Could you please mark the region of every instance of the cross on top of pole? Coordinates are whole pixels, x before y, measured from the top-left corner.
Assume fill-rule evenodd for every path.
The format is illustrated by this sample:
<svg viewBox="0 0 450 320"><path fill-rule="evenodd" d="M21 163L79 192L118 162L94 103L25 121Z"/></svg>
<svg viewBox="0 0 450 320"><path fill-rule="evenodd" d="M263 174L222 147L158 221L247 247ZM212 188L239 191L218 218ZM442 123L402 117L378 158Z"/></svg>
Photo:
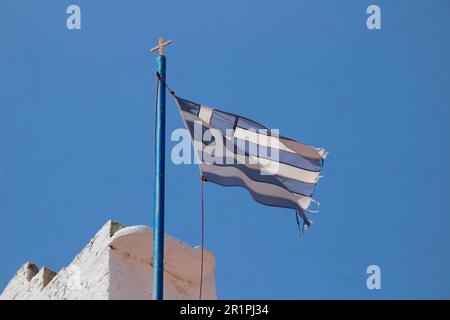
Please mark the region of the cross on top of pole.
<svg viewBox="0 0 450 320"><path fill-rule="evenodd" d="M164 55L164 47L169 45L174 41L170 40L166 42L165 43L162 37L160 39L159 37L159 42L157 46L153 47L151 50L151 52L155 52L155 51L159 50L159 52L160 56Z"/></svg>

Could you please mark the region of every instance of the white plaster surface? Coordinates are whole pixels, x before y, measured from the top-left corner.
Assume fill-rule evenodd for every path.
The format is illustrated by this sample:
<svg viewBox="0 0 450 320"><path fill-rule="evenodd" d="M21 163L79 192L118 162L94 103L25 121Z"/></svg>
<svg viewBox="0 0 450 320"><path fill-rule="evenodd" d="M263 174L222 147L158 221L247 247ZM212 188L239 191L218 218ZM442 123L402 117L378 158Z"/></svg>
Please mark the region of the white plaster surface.
<svg viewBox="0 0 450 320"><path fill-rule="evenodd" d="M152 229L145 226L138 226L126 227L110 220L97 233L86 246L74 259L70 264L57 273L45 267L40 268L29 262L24 264L16 273L0 296L0 300L18 299L22 300L35 299L151 299L152 275ZM164 299L198 299L199 289L201 254L201 248L193 248L181 241L166 235L165 240L164 283ZM209 251L204 250L204 266L202 299L217 299L215 287L215 258Z"/></svg>

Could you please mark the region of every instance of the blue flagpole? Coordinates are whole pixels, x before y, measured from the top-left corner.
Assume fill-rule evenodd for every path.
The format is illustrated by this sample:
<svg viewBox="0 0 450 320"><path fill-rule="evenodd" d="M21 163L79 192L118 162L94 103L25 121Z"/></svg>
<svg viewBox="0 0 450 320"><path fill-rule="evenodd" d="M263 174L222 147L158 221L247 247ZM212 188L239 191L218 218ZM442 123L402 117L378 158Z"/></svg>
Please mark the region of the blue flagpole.
<svg viewBox="0 0 450 320"><path fill-rule="evenodd" d="M162 38L159 38L159 45L151 50L152 52L158 50L160 54L157 58L157 70L159 79L158 84L158 90L155 125L155 174L154 197L153 230L153 257L152 296L152 300L163 300L163 294L164 255L164 204L165 182L165 94L166 94L164 81L166 74L166 58L164 55L164 47L171 43L172 41L164 43Z"/></svg>

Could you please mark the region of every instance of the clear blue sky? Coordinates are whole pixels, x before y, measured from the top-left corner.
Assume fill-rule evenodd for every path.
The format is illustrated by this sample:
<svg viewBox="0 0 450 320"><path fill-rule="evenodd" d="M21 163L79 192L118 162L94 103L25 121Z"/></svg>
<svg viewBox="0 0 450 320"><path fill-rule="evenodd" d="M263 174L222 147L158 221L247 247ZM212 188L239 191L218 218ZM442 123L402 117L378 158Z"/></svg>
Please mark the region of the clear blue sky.
<svg viewBox="0 0 450 320"><path fill-rule="evenodd" d="M103 224L111 218L127 225L151 224L153 194L152 147L155 56L148 52L160 35L175 41L167 50L167 78L179 96L254 119L290 137L330 150L316 195L322 207L307 235L300 238L292 210L259 205L244 189L206 185L206 246L217 258L217 290L220 298L371 298L450 298L450 212L449 208L450 118L450 5L448 1L330 1L31 1L1 0L0 11L0 288L4 287L22 263L28 260L58 270L69 263ZM176 166L167 161L166 232L194 246L200 243L200 203L198 169L194 166ZM79 4L82 12L82 29L74 32L66 29L67 5ZM366 289L366 267L372 263L382 267L382 290ZM366 28L367 5L378 4L382 11L382 30L371 31ZM167 135L183 125L172 99L168 98ZM168 142L168 153L175 143Z"/></svg>

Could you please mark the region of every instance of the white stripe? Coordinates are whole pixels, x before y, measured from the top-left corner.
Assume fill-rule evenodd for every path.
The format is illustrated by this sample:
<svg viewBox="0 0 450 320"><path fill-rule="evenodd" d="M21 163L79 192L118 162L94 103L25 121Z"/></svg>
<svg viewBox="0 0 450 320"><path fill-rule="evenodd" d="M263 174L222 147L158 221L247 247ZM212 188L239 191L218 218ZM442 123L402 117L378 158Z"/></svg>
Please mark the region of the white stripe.
<svg viewBox="0 0 450 320"><path fill-rule="evenodd" d="M213 109L203 105L201 105L198 117L208 126L210 125L210 121L212 116Z"/></svg>
<svg viewBox="0 0 450 320"><path fill-rule="evenodd" d="M302 195L294 193L294 195L297 199L297 200L301 207L305 210L307 210L310 204L313 200L312 198Z"/></svg>
<svg viewBox="0 0 450 320"><path fill-rule="evenodd" d="M252 180L244 173L235 167L222 167L204 163L200 165L202 172L215 174L226 178L237 177L243 180L247 187L256 193L261 195L277 197L295 202L303 209L306 210L308 207L310 202L310 198L305 196L295 195L287 190L276 185L271 184L263 182L259 182Z"/></svg>
<svg viewBox="0 0 450 320"><path fill-rule="evenodd" d="M289 141L289 143L294 143L303 150L303 152L299 152L292 149L282 142L284 140L277 137L266 134L262 134L252 130L248 130L238 127L237 126L234 133L234 137L267 147L281 150L289 152L303 156L309 158L314 155L314 158L323 159L325 156L325 150L321 148L314 148L314 147L299 143L295 141Z"/></svg>

